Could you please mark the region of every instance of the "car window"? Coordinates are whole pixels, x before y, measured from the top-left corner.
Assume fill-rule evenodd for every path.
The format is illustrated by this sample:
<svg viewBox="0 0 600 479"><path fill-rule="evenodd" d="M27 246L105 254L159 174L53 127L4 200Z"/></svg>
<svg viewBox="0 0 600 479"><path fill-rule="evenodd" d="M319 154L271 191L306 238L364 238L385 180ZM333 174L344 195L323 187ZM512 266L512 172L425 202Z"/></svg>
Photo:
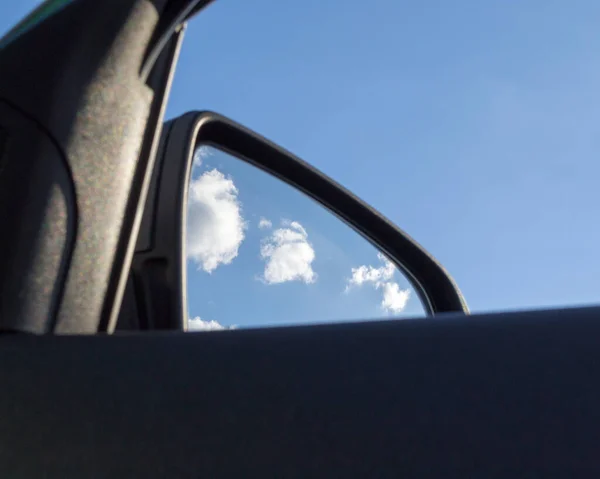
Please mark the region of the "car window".
<svg viewBox="0 0 600 479"><path fill-rule="evenodd" d="M418 296L405 276L378 250L336 216L291 186L253 166L215 148L203 146L197 149L188 194L187 240L188 276L188 329L193 331L264 326L323 323L341 321L423 317L425 313Z"/></svg>
<svg viewBox="0 0 600 479"><path fill-rule="evenodd" d="M401 2L386 0L345 2L343 8L333 0L293 4L264 0L249 2L224 0L216 2L190 23L174 83L168 115L173 116L191 109L211 109L235 119L307 160L386 215L433 254L453 276L473 312L572 306L599 302L600 232L596 220L600 191L596 186L600 100L598 93L600 38L597 34L600 3L591 1L570 2Z"/></svg>

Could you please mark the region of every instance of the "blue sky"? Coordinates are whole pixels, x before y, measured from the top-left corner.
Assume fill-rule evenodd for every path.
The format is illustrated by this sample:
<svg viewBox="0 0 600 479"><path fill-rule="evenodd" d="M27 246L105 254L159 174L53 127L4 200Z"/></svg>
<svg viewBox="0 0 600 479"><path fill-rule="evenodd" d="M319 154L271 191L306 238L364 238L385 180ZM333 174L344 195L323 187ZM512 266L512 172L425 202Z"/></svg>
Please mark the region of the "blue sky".
<svg viewBox="0 0 600 479"><path fill-rule="evenodd" d="M325 0L298 2L219 0L190 22L166 117L197 109L210 109L229 116L287 148L331 176L393 220L438 258L454 277L474 312L599 303L600 229L598 225L600 125L600 38L597 33L600 3L590 0L559 1L483 2L472 0L413 2L378 0L371 2ZM215 168L232 181L246 228L235 258L208 273L190 264L189 289L190 314L228 326L298 322L383 316L382 289L371 283L344 294L345 280L360 265L380 267L375 250L332 218L271 179L248 181L255 173L215 153L196 170L195 180ZM257 279L268 262L260 256L261 244L270 236L256 225L261 215L273 221L272 232L285 228L280 219L301 223L315 256L311 265L318 278L310 284L298 279L270 285ZM30 9L25 1L0 4L0 27L4 32ZM334 267L325 263L327 239L342 251ZM414 294L402 313L419 312ZM407 286L397 272L393 279L402 289ZM203 293L210 284L210 298Z"/></svg>

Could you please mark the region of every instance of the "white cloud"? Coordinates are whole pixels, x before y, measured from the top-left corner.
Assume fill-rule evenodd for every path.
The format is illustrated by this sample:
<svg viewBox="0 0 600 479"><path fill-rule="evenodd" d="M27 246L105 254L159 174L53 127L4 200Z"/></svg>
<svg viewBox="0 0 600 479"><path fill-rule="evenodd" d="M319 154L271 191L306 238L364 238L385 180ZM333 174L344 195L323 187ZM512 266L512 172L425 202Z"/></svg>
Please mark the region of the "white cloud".
<svg viewBox="0 0 600 479"><path fill-rule="evenodd" d="M410 297L410 290L402 290L396 282L387 282L382 285L383 293L383 298L381 304L382 309L389 312L396 313L403 311L407 304Z"/></svg>
<svg viewBox="0 0 600 479"><path fill-rule="evenodd" d="M212 156L211 147L204 145L199 147L194 151L193 160L193 167L200 167L203 162L203 160L211 156Z"/></svg>
<svg viewBox="0 0 600 479"><path fill-rule="evenodd" d="M348 293L353 286L359 287L365 284L371 284L376 290L381 290L383 295L381 303L381 307L385 312L398 313L404 310L410 297L410 290L401 290L397 282L390 281L395 273L396 269L395 265L386 257L382 253L378 253L378 258L383 264L379 267L375 267L371 265L363 265L351 270L351 277L348 279L345 291Z"/></svg>
<svg viewBox="0 0 600 479"><path fill-rule="evenodd" d="M219 170L214 169L203 173L199 178L190 182L188 202L187 245L187 257L198 263L198 267L209 273L213 271L221 264L230 264L237 255L239 247L244 239L244 231L246 226L241 213L241 205L238 199L238 191L232 179L224 176Z"/></svg>
<svg viewBox="0 0 600 479"><path fill-rule="evenodd" d="M226 329L225 327L216 321L212 320L210 321L206 321L202 320L199 316L188 319L188 331L211 331L222 330Z"/></svg>
<svg viewBox="0 0 600 479"><path fill-rule="evenodd" d="M268 284L274 284L292 281L301 281L308 284L316 281L317 277L311 266L315 258L315 252L312 246L308 241L308 235L305 229L297 222L287 222L282 222L285 227L277 229L268 237L263 239L261 247L261 256L266 262L262 279Z"/></svg>
<svg viewBox="0 0 600 479"><path fill-rule="evenodd" d="M393 276L396 269L394 264L381 253L378 253L378 258L383 264L379 268L369 265L364 265L351 269L352 275L347 281L346 292L353 286L360 286L365 283L371 283L378 287L384 282L390 280Z"/></svg>
<svg viewBox="0 0 600 479"><path fill-rule="evenodd" d="M214 331L231 329L235 329L235 326L227 327L222 325L216 321L213 320L207 321L202 320L199 316L192 318L188 318L188 331Z"/></svg>
<svg viewBox="0 0 600 479"><path fill-rule="evenodd" d="M272 226L272 222L269 220L263 217L261 217L258 224L259 229L270 229Z"/></svg>

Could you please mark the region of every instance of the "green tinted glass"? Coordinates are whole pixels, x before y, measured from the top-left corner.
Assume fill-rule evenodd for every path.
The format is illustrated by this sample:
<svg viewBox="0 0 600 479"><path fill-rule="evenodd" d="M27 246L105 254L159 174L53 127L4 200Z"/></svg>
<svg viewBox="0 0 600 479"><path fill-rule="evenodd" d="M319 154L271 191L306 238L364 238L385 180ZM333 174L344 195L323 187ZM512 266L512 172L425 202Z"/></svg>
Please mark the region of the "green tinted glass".
<svg viewBox="0 0 600 479"><path fill-rule="evenodd" d="M48 0L45 1L14 27L0 40L0 47L1 49L24 33L31 29L36 25L57 12L67 5L76 0Z"/></svg>

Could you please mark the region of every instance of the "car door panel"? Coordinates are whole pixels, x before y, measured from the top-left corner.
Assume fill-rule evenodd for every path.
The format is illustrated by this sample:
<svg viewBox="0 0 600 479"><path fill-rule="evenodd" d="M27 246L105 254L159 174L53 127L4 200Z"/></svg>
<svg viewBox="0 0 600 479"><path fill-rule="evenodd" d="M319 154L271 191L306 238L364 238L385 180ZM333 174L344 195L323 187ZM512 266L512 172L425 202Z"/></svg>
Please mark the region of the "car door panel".
<svg viewBox="0 0 600 479"><path fill-rule="evenodd" d="M535 477L531 474L598 472L597 447L600 437L600 364L597 359L598 308L410 320L201 333L155 333L70 337L34 337L6 335L0 344L0 358L12 367L0 369L0 405L5 417L0 434L0 469L5 477L321 477Z"/></svg>

